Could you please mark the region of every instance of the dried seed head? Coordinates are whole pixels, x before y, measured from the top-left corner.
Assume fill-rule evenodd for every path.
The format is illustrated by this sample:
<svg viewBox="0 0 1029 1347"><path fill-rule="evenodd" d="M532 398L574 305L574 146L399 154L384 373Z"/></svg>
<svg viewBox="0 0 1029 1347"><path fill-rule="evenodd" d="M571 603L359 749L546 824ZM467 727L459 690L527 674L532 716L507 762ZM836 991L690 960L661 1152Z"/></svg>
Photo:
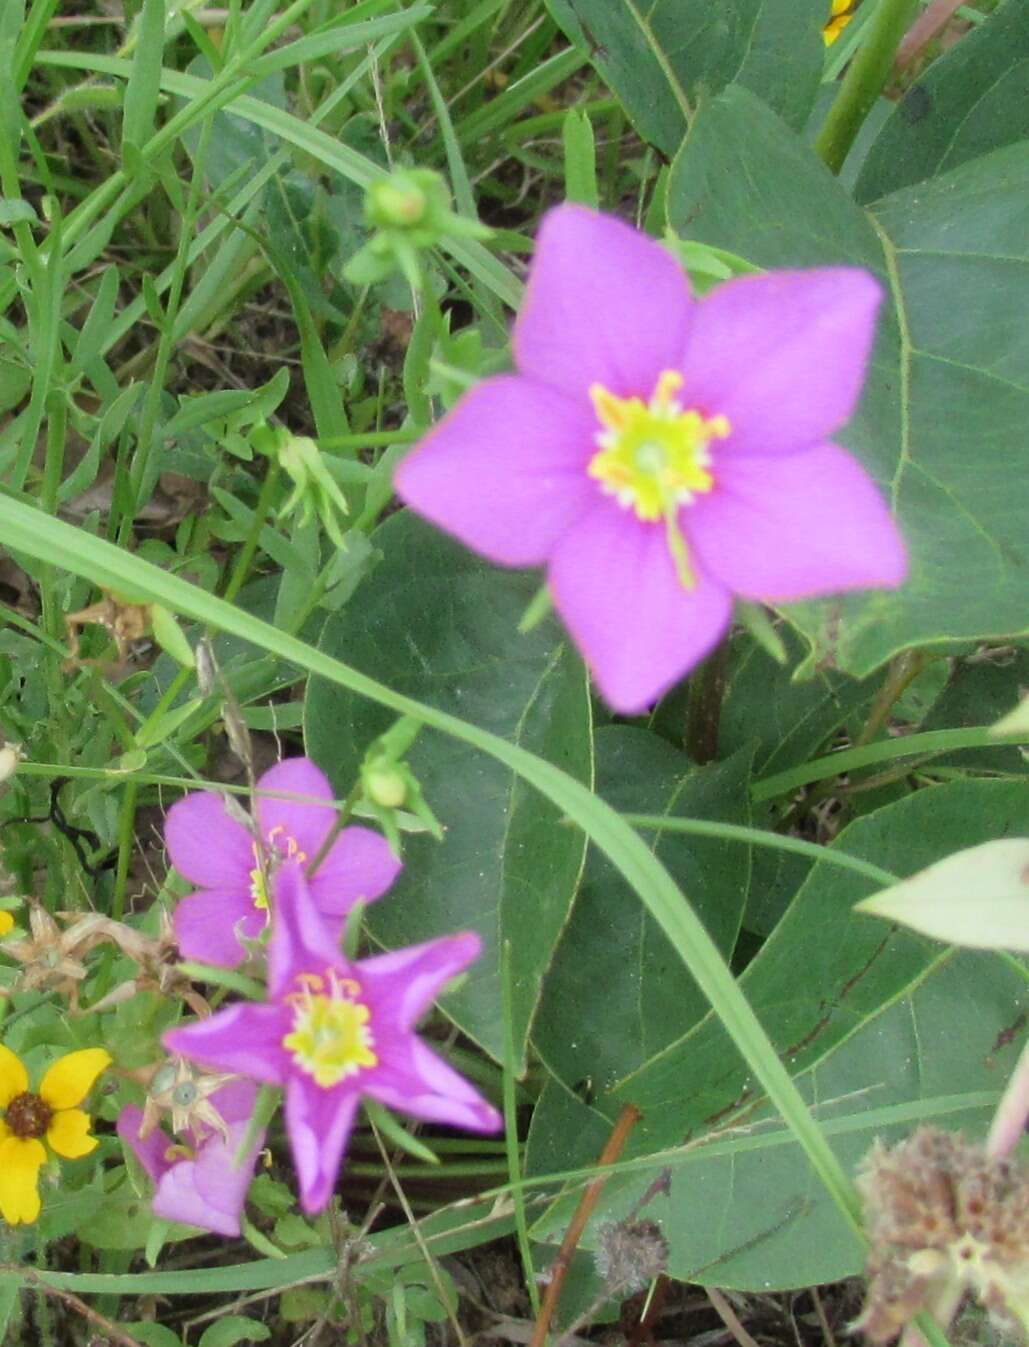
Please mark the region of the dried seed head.
<svg viewBox="0 0 1029 1347"><path fill-rule="evenodd" d="M238 1078L234 1074L201 1072L181 1057L164 1062L153 1070L150 1076L139 1134L142 1139L148 1136L160 1122L163 1114L170 1114L171 1130L177 1134L190 1132L198 1139L213 1131L228 1139L227 1125L210 1098L220 1087Z"/></svg>
<svg viewBox="0 0 1029 1347"><path fill-rule="evenodd" d="M994 1159L960 1135L925 1126L891 1149L877 1142L865 1160L857 1182L865 1202L866 1225L871 1245L868 1266L869 1286L865 1309L856 1326L874 1343L888 1343L939 1291L971 1291L1007 1331L1022 1318L1029 1288L1029 1175L1010 1161Z"/></svg>
<svg viewBox="0 0 1029 1347"><path fill-rule="evenodd" d="M609 1287L631 1292L641 1289L667 1269L668 1247L658 1225L651 1220L605 1223L598 1232L598 1246L595 1256L596 1270Z"/></svg>

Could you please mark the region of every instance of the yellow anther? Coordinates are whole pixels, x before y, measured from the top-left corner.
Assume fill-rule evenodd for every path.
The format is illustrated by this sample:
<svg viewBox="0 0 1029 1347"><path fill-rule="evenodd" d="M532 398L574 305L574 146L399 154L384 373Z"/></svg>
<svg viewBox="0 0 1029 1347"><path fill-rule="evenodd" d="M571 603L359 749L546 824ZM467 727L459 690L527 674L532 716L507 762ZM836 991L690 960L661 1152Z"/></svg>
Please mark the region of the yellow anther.
<svg viewBox="0 0 1029 1347"><path fill-rule="evenodd" d="M640 519L654 522L668 518L670 512L712 489L714 482L708 446L712 440L727 438L731 426L722 414L707 419L695 409L683 409L676 396L682 389L684 377L677 370L662 371L648 404L636 397L619 398L598 384L589 390L601 427L596 437L598 451L588 464L588 473L625 508L632 508Z"/></svg>
<svg viewBox="0 0 1029 1347"><path fill-rule="evenodd" d="M302 974L297 979L301 990L286 998L294 1007L292 1031L283 1038L282 1045L292 1053L294 1062L322 1087L329 1088L364 1069L378 1065L370 1024L371 1012L367 1005L350 997L351 989L360 994L360 985L351 979L339 978L331 968L324 979L318 974Z"/></svg>
<svg viewBox="0 0 1029 1347"><path fill-rule="evenodd" d="M597 383L589 391L601 427L596 436L597 451L588 464L587 473L625 509L632 509L640 520L652 522L664 521L668 543L681 583L689 589L695 582L678 516L680 507L691 504L697 495L712 491L715 482L708 446L712 440L726 439L730 432L729 420L721 414L706 419L697 409L683 408L678 397L685 381L677 370L663 370L659 376L649 403L637 397L619 398Z"/></svg>

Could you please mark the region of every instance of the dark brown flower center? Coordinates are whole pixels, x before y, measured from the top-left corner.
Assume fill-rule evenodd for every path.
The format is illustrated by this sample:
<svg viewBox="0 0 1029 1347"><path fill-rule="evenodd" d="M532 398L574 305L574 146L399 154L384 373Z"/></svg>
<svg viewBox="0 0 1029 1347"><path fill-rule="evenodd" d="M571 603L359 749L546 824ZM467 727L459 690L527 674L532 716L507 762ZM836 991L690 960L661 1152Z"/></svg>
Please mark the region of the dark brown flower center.
<svg viewBox="0 0 1029 1347"><path fill-rule="evenodd" d="M7 1125L15 1136L26 1139L43 1137L52 1121L53 1109L38 1095L28 1092L23 1092L12 1099L6 1110L5 1119Z"/></svg>

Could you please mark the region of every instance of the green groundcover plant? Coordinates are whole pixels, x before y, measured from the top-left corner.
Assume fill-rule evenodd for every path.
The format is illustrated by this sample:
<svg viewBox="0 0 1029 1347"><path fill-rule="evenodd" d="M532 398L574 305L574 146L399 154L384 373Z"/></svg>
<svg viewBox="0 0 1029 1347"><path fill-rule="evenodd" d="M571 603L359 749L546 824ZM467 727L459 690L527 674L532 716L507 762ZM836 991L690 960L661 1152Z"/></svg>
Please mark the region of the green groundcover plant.
<svg viewBox="0 0 1029 1347"><path fill-rule="evenodd" d="M1029 1179L1019 1147L1029 1114L1029 1055L1024 1052L1029 943L1029 473L1029 11L1022 0L365 0L60 6L56 0L0 0L0 1324L10 1344L460 1343L477 1338L566 1345L599 1327L631 1344L690 1334L672 1287L703 1288L712 1323L749 1345L748 1306L810 1287L814 1342L852 1331L877 1343L1024 1340L1029 1324Z"/></svg>

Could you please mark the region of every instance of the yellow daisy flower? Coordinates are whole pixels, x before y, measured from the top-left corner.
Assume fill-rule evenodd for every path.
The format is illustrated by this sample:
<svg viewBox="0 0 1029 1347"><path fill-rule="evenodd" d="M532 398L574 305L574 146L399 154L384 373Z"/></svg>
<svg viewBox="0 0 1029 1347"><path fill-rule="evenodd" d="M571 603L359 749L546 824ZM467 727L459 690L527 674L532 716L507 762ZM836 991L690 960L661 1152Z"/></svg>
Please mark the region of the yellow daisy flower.
<svg viewBox="0 0 1029 1347"><path fill-rule="evenodd" d="M30 1092L28 1074L17 1054L0 1044L0 1186L0 1214L9 1225L35 1222L40 1210L37 1173L48 1157L42 1137L59 1157L76 1158L92 1153L99 1141L89 1133L90 1117L79 1107L99 1075L113 1060L104 1049L85 1049L66 1054L51 1065L42 1078L37 1093Z"/></svg>
<svg viewBox="0 0 1029 1347"><path fill-rule="evenodd" d="M6 910L0 910L0 938L8 934L14 927L15 921L11 912Z"/></svg>
<svg viewBox="0 0 1029 1347"><path fill-rule="evenodd" d="M854 16L853 10L856 0L832 0L830 18L823 29L823 36L826 47L835 42Z"/></svg>

